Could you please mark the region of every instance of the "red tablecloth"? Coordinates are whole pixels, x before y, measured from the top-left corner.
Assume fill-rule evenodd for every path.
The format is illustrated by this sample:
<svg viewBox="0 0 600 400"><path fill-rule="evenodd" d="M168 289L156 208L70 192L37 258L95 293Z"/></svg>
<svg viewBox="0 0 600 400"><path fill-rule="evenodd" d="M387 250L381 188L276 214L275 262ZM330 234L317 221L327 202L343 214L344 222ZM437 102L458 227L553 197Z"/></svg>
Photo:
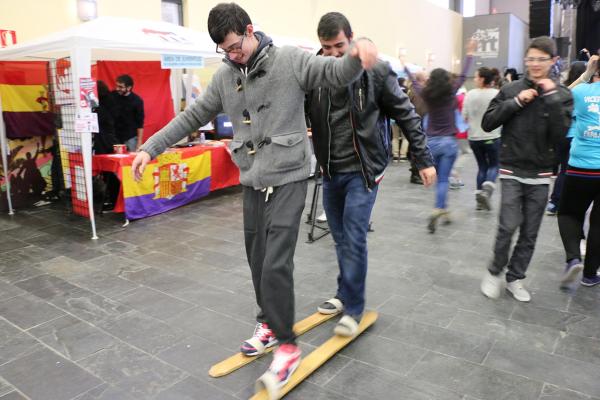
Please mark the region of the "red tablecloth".
<svg viewBox="0 0 600 400"><path fill-rule="evenodd" d="M191 157L199 155L207 151L211 151L211 160L210 191L211 191L239 184L239 169L232 161L226 146L196 145L197 146L174 149L169 149L168 152L178 152L184 157ZM135 153L131 153L126 155L113 154L97 155L93 155L93 173L97 174L101 172L114 172L123 183L122 170L124 166L130 166L135 157ZM114 211L119 212L126 212L123 191L123 185L121 185L120 191ZM157 162L154 159L149 165Z"/></svg>

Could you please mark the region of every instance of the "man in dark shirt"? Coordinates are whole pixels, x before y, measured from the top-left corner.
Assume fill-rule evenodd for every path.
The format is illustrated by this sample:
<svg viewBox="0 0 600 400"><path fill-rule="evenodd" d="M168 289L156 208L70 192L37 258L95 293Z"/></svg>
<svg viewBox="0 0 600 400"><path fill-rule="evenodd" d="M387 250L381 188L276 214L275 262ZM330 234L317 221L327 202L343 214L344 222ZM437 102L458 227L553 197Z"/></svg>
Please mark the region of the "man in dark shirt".
<svg viewBox="0 0 600 400"><path fill-rule="evenodd" d="M120 75L116 80L116 90L112 92L115 105L115 131L119 141L127 146L128 150L132 152L136 151L143 142L144 110L143 99L132 91L134 83L133 79L128 75Z"/></svg>
<svg viewBox="0 0 600 400"><path fill-rule="evenodd" d="M375 202L379 183L391 158L390 118L396 121L408 140L418 170L425 185L430 186L434 182L436 174L432 159L421 124L421 120L407 96L399 87L396 75L387 63L378 62L372 70L364 72L351 86L331 88L321 86L310 93L306 105L311 124L315 154L323 173L323 205L335 244L339 269L337 294L319 306L318 311L324 314L345 313L334 329L335 334L346 336L355 336L365 305L365 284L367 269L367 233L371 212ZM353 36L349 21L341 13L334 12L323 15L317 29L323 56L340 57L350 48Z"/></svg>

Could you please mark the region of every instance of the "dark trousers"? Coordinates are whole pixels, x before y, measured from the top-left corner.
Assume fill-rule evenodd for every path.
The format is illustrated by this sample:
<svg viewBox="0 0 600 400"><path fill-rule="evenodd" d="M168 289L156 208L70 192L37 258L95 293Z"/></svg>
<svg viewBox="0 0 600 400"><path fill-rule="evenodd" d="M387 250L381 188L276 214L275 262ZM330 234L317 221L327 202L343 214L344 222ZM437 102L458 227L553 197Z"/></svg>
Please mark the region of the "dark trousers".
<svg viewBox="0 0 600 400"><path fill-rule="evenodd" d="M333 174L331 178L323 177L323 204L332 236L334 240L339 269L337 296L344 304L345 314L359 316L363 313L365 305L365 284L368 265L367 236L371 212L375 203L378 185L371 190L367 190L364 179L361 172Z"/></svg>
<svg viewBox="0 0 600 400"><path fill-rule="evenodd" d="M508 270L506 277L508 282L523 279L533 254L537 237L546 206L548 191L548 185L533 185L525 184L513 179L501 179L501 202L498 227L494 250L494 257L489 268L490 273L497 276L506 266ZM518 228L519 234L517 242L509 259L512 237Z"/></svg>
<svg viewBox="0 0 600 400"><path fill-rule="evenodd" d="M469 143L478 164L478 171L476 179L476 188L481 191L482 185L485 181L495 182L497 178L499 169L499 158L500 138L487 140L470 140Z"/></svg>
<svg viewBox="0 0 600 400"><path fill-rule="evenodd" d="M295 336L293 329L295 308L293 273L294 265L293 260L299 229L300 221L305 204L307 181L286 184L275 188L266 201L266 193L244 185L243 210L245 245L257 302L260 310L257 316L257 322L266 322L273 331L280 343L295 343Z"/></svg>
<svg viewBox="0 0 600 400"><path fill-rule="evenodd" d="M561 196L558 217L558 221L561 238L565 249L567 261L577 258L581 260L580 247L580 241L583 237L583 227L586 212L592 202L595 202L590 215L590 227L587 238L586 253L584 265L584 276L590 278L595 277L600 265L600 179L586 178L566 175L564 185Z"/></svg>
<svg viewBox="0 0 600 400"><path fill-rule="evenodd" d="M573 138L566 138L565 140L560 142L556 147L556 152L559 163L558 172L550 198L550 202L558 207L560 202L560 197L564 183L565 177L565 173L568 163L570 152L570 145Z"/></svg>

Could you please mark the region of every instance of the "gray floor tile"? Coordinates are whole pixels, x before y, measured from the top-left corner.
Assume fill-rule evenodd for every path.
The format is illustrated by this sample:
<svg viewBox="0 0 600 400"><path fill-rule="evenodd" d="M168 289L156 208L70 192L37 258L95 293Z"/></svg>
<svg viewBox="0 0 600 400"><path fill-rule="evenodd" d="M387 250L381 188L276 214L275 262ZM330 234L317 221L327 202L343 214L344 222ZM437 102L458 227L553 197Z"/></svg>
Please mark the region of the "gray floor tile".
<svg viewBox="0 0 600 400"><path fill-rule="evenodd" d="M194 281L176 275L170 274L154 267L150 267L145 269L134 272L127 272L121 275L124 278L136 283L144 285L163 292L168 293L194 285Z"/></svg>
<svg viewBox="0 0 600 400"><path fill-rule="evenodd" d="M561 311L537 307L530 305L518 304L515 309L510 319L522 322L536 325L549 327L561 331L566 331L568 326L586 319L585 315L569 313Z"/></svg>
<svg viewBox="0 0 600 400"><path fill-rule="evenodd" d="M130 395L124 391L104 383L72 399L73 400L135 400L136 398Z"/></svg>
<svg viewBox="0 0 600 400"><path fill-rule="evenodd" d="M86 261L85 263L93 268L106 273L117 276L121 276L126 273L135 272L147 268L146 265L132 258L121 255L109 254L110 255L105 255Z"/></svg>
<svg viewBox="0 0 600 400"><path fill-rule="evenodd" d="M172 292L172 295L178 298L195 304L207 309L236 318L245 320L249 318L255 319L257 307L255 297L248 296L231 291L207 285L200 285L196 285Z"/></svg>
<svg viewBox="0 0 600 400"><path fill-rule="evenodd" d="M108 349L102 350L82 360L78 363L95 375L112 385L124 391L135 399L142 399L155 396L188 376L186 373L172 366L168 365L149 355L124 344L118 344Z"/></svg>
<svg viewBox="0 0 600 400"><path fill-rule="evenodd" d="M378 368L370 367L364 364L353 361L329 382L324 387L329 390L347 397L351 399L386 399L396 398L400 392L403 400L461 400L463 395L438 386L432 385L403 377Z"/></svg>
<svg viewBox="0 0 600 400"><path fill-rule="evenodd" d="M174 297L146 287L140 287L128 292L118 298L119 302L160 320L166 320L181 312L196 306L188 301L184 301Z"/></svg>
<svg viewBox="0 0 600 400"><path fill-rule="evenodd" d="M63 296L59 296L50 300L53 305L83 320L93 324L97 324L107 320L116 318L130 311L130 307L124 305L84 289L66 294Z"/></svg>
<svg viewBox="0 0 600 400"><path fill-rule="evenodd" d="M130 344L151 354L155 354L169 347L190 335L174 325L168 324L136 311L133 311L114 318L109 319L99 323L98 326L112 335ZM144 332L143 336L139 332Z"/></svg>
<svg viewBox="0 0 600 400"><path fill-rule="evenodd" d="M90 271L79 274L76 274L68 278L69 282L93 292L109 298L113 298L122 294L130 291L138 287L138 285L129 281L101 271Z"/></svg>
<svg viewBox="0 0 600 400"><path fill-rule="evenodd" d="M600 372L596 365L580 361L529 349L513 344L496 343L485 361L484 365L493 368L528 377L535 380L548 383L584 393L590 395L600 394ZM574 373L574 371L586 371L585 374Z"/></svg>
<svg viewBox="0 0 600 400"><path fill-rule="evenodd" d="M401 374L405 374L423 357L426 352L423 348L416 347L367 333L363 333L360 337L356 338L348 347L342 350L341 354L356 360L383 368Z"/></svg>
<svg viewBox="0 0 600 400"><path fill-rule="evenodd" d="M28 329L41 323L46 322L65 314L58 309L30 294L26 294L0 302L0 315L12 323L23 329Z"/></svg>
<svg viewBox="0 0 600 400"><path fill-rule="evenodd" d="M0 375L21 392L33 400L59 400L70 399L102 383L98 378L66 359L47 349L43 348L28 355L0 366Z"/></svg>
<svg viewBox="0 0 600 400"><path fill-rule="evenodd" d="M14 392L11 392L2 396L0 396L0 400L27 400L27 398L23 396L19 393L16 391L12 391Z"/></svg>
<svg viewBox="0 0 600 400"><path fill-rule="evenodd" d="M158 354L157 357L183 370L192 375L196 378L213 385L230 394L234 394L247 387L254 384L255 380L268 368L266 362L270 362L270 356L257 360L237 371L229 375L218 378L209 378L208 373L211 366L223 360L240 350L231 351L197 336L193 336L188 338L174 346Z"/></svg>
<svg viewBox="0 0 600 400"><path fill-rule="evenodd" d="M514 342L529 346L536 349L552 353L556 342L561 333L556 329L505 319L482 315L474 312L460 310L447 328L454 330L475 334L510 343Z"/></svg>
<svg viewBox="0 0 600 400"><path fill-rule="evenodd" d="M413 370L409 373L409 377L443 386L455 392L468 394L483 399L510 400L528 400L537 398L544 384L523 377L499 371L483 366L440 354L429 353L419 361Z"/></svg>
<svg viewBox="0 0 600 400"><path fill-rule="evenodd" d="M189 377L160 393L155 399L158 400L196 400L201 396L204 398L214 400L233 400L236 398L207 383L191 377Z"/></svg>
<svg viewBox="0 0 600 400"><path fill-rule="evenodd" d="M545 383L542 392L538 400L593 400L597 399L586 395L566 389L562 389L557 386Z"/></svg>
<svg viewBox="0 0 600 400"><path fill-rule="evenodd" d="M254 329L254 324L245 323L231 318L225 315L214 312L201 307L197 307L181 313L168 321L168 323L181 329L192 333L210 341L221 345L226 348L237 351L242 342L252 336ZM219 329L215 329L218 325Z"/></svg>
<svg viewBox="0 0 600 400"><path fill-rule="evenodd" d="M426 349L461 358L477 363L481 363L491 348L493 340L481 336L459 332L420 323L400 318L389 327L381 333L381 336Z"/></svg>
<svg viewBox="0 0 600 400"><path fill-rule="evenodd" d="M85 322L69 315L66 315L40 325L29 330L29 333L36 337L42 342L70 360L75 361L86 357L112 345L117 341L114 338L97 328L92 326Z"/></svg>
<svg viewBox="0 0 600 400"><path fill-rule="evenodd" d="M600 365L600 339L589 338L573 335L567 335L565 336L561 336L558 341L555 353L567 357L587 362L598 365Z"/></svg>

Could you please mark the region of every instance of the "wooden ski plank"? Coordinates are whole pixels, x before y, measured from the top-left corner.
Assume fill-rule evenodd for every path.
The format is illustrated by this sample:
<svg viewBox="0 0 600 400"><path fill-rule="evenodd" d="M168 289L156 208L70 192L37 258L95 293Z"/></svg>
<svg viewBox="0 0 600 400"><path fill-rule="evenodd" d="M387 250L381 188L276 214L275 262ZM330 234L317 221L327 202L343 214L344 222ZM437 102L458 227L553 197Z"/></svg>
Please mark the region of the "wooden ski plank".
<svg viewBox="0 0 600 400"><path fill-rule="evenodd" d="M275 346L267 349L263 354L255 356L246 356L240 352L212 366L209 371L209 376L214 377L219 377L227 375L248 364L258 358L272 351ZM338 313L332 314L322 314L317 312L296 323L293 328L296 335L300 336L315 327L338 315Z"/></svg>
<svg viewBox="0 0 600 400"><path fill-rule="evenodd" d="M364 314L359 326L359 330L356 336L352 337L333 336L303 359L298 367L291 377L287 384L280 389L278 398L281 398L287 394L338 352L362 333L378 319L378 313L374 311L369 311ZM263 389L249 399L251 400L270 400L266 389Z"/></svg>

